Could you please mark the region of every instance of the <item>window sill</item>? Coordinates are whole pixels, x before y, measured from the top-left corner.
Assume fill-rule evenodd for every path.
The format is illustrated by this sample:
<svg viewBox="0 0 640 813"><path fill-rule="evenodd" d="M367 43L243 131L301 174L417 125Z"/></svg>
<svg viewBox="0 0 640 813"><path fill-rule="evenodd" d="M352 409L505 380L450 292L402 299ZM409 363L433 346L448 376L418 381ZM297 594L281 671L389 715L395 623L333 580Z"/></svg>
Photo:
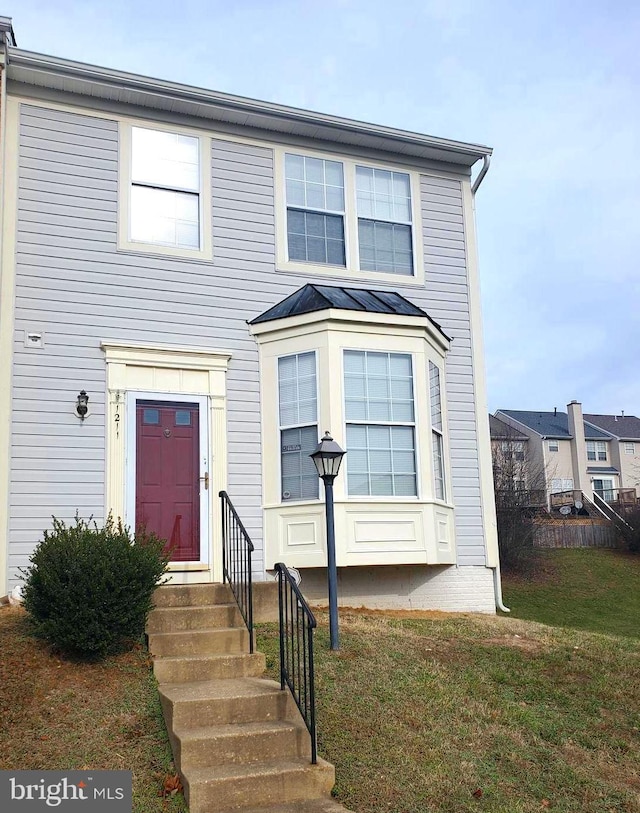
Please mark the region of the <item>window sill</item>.
<svg viewBox="0 0 640 813"><path fill-rule="evenodd" d="M213 263L213 258L212 253L205 250L199 250L183 249L144 243L127 242L118 244L117 249L118 253L140 256L146 256L156 258L161 257L169 259L186 260L193 262L209 264Z"/></svg>
<svg viewBox="0 0 640 813"><path fill-rule="evenodd" d="M280 273L288 273L304 275L308 277L310 274L328 277L334 279L342 279L348 282L360 280L372 283L378 282L386 284L391 284L395 287L405 286L410 287L424 286L424 274L418 270L413 276L373 271L364 271L357 269L338 266L319 265L312 263L281 261L277 265L276 271Z"/></svg>

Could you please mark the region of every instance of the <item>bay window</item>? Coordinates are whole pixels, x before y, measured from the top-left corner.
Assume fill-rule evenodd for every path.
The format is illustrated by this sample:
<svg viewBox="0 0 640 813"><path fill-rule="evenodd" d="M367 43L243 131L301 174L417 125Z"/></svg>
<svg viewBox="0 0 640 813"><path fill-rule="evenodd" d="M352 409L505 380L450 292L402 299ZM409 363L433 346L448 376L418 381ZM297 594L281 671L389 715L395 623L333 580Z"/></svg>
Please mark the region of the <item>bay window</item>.
<svg viewBox="0 0 640 813"><path fill-rule="evenodd" d="M344 350L344 378L347 460L347 487L349 496L417 496L415 441L415 418L413 384L412 359L409 354Z"/></svg>
<svg viewBox="0 0 640 813"><path fill-rule="evenodd" d="M283 501L317 499L319 479L314 464L309 456L316 448L318 441L316 361L315 351L278 358L278 382L279 406L281 482L281 496Z"/></svg>
<svg viewBox="0 0 640 813"><path fill-rule="evenodd" d="M445 500L444 452L442 417L440 375L439 367L429 361L429 379L433 459L434 492L436 499Z"/></svg>

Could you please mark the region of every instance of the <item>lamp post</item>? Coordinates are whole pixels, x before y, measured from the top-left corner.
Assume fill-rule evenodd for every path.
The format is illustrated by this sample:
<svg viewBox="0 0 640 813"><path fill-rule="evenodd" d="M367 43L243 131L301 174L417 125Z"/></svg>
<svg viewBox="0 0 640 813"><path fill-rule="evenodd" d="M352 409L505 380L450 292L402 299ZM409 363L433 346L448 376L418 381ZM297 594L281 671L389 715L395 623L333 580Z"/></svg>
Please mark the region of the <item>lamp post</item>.
<svg viewBox="0 0 640 813"><path fill-rule="evenodd" d="M339 650L339 642L337 594L337 574L335 544L334 510L333 491L333 483L339 471L342 459L345 453L327 431L314 452L310 456L313 460L319 476L324 481L325 491L326 529L328 564L327 570L330 620L330 650Z"/></svg>

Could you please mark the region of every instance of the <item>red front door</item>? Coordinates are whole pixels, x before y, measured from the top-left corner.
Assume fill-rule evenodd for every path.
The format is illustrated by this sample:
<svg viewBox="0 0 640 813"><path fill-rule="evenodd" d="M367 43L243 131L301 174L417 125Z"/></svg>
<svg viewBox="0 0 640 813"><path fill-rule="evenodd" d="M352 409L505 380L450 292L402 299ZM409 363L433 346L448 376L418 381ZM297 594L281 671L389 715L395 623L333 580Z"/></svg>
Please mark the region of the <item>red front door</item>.
<svg viewBox="0 0 640 813"><path fill-rule="evenodd" d="M171 561L198 561L200 557L200 492L199 469L199 413L198 404L136 401L136 528L143 526L167 541L171 555Z"/></svg>

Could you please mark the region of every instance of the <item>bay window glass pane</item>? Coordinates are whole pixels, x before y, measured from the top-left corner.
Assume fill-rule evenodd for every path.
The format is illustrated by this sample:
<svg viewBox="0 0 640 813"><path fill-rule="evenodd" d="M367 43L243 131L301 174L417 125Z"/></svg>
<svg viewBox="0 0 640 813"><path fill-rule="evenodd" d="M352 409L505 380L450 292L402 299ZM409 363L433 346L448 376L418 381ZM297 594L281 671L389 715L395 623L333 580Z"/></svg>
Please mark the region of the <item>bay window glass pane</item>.
<svg viewBox="0 0 640 813"><path fill-rule="evenodd" d="M319 480L315 466L309 455L315 450L318 442L318 436L316 426L301 428L281 430L281 475L282 497L283 501L306 499L317 499L319 491Z"/></svg>
<svg viewBox="0 0 640 813"><path fill-rule="evenodd" d="M199 248L200 239L199 216L199 196L193 194L133 185L131 191L131 212L130 239L136 241L189 248Z"/></svg>
<svg viewBox="0 0 640 813"><path fill-rule="evenodd" d="M279 395L280 421L281 426L312 423L317 422L317 394L315 352L310 352L302 354L279 358L278 363Z"/></svg>
<svg viewBox="0 0 640 813"><path fill-rule="evenodd" d="M442 431L442 426L441 397L439 368L431 362L429 363L430 406L431 408L431 423L432 428Z"/></svg>
<svg viewBox="0 0 640 813"><path fill-rule="evenodd" d="M359 425L347 424L347 473L348 493L352 496L417 496L414 432L413 427L403 427L404 433L396 434L396 427L387 427L372 425ZM407 448L399 448L394 444L397 438Z"/></svg>
<svg viewBox="0 0 640 813"><path fill-rule="evenodd" d="M132 183L141 183L164 187L173 187L194 192L199 192L199 138L144 128L132 127Z"/></svg>
<svg viewBox="0 0 640 813"><path fill-rule="evenodd" d="M413 381L411 359L410 355L355 351L344 351L345 377L345 407L347 420L356 420L414 422Z"/></svg>
<svg viewBox="0 0 640 813"><path fill-rule="evenodd" d="M443 450L443 440L441 434L432 431L433 455L434 481L434 492L437 499L445 500L444 479Z"/></svg>

